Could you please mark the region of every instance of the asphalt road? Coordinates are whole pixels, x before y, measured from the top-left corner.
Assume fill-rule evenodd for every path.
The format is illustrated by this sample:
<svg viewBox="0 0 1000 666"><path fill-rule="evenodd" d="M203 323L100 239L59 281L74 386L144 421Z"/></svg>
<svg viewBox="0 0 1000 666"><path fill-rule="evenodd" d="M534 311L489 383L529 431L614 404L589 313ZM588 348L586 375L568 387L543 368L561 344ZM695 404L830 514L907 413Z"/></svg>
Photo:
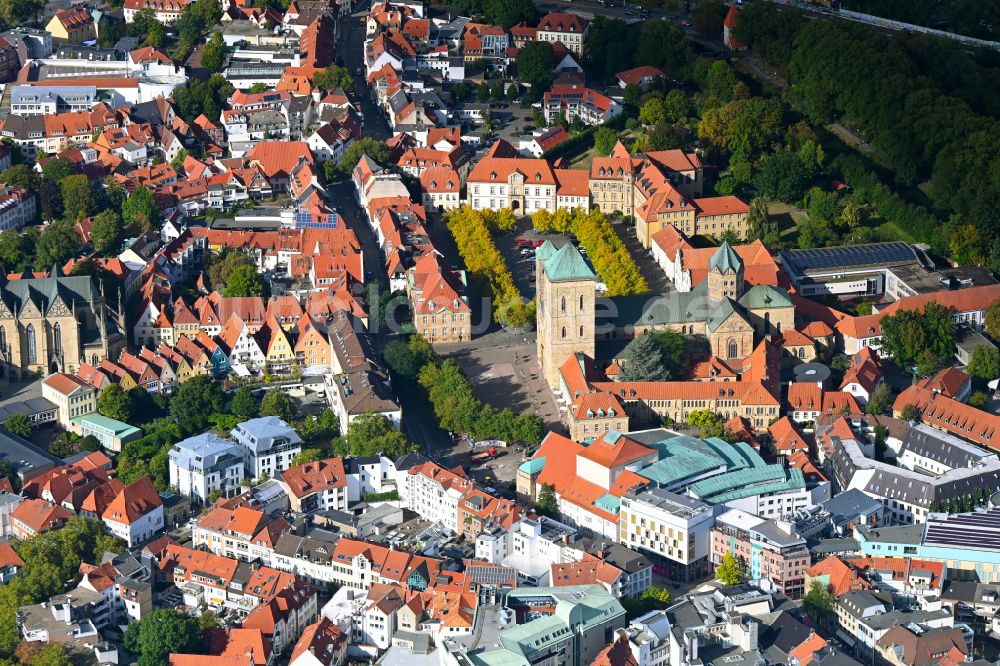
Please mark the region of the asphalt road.
<svg viewBox="0 0 1000 666"><path fill-rule="evenodd" d="M353 13L342 18L338 23L339 34L338 39L339 46L337 51L343 60L343 64L352 74L358 94L353 100L364 115L364 135L380 140L391 138L393 134L382 112L374 103L369 93L364 74L364 48L365 28L354 15L367 10L369 3L365 1L355 5ZM362 74L357 74L359 67Z"/></svg>

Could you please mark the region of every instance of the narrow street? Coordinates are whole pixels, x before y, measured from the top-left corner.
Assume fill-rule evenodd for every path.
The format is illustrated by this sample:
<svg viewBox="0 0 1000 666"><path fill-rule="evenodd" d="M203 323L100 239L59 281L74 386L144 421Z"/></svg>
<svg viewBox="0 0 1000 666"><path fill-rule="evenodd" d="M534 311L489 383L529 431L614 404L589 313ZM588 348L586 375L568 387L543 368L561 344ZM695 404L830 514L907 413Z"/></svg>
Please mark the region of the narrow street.
<svg viewBox="0 0 1000 666"><path fill-rule="evenodd" d="M384 141L392 137L393 133L381 111L373 102L369 93L365 77L364 54L365 27L360 21L359 16L366 16L369 3L365 0L354 7L355 12L339 19L339 41L336 56L343 61L343 66L347 68L354 79L357 95L354 101L364 115L364 136ZM357 73L360 67L361 74Z"/></svg>

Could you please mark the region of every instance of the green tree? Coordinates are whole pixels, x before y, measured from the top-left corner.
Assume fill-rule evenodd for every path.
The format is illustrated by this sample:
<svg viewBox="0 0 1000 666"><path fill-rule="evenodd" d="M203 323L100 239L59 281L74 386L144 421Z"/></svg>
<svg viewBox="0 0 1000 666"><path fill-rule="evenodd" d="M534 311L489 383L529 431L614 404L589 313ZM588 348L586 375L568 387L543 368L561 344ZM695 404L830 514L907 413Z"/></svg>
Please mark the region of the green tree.
<svg viewBox="0 0 1000 666"><path fill-rule="evenodd" d="M15 414L7 418L4 424L4 428L10 432L23 438L28 439L31 437L33 429L30 419L25 414Z"/></svg>
<svg viewBox="0 0 1000 666"><path fill-rule="evenodd" d="M104 256L108 251L114 249L122 232L121 221L117 213L113 210L105 210L94 217L90 234L95 251L100 255Z"/></svg>
<svg viewBox="0 0 1000 666"><path fill-rule="evenodd" d="M984 391L977 391L972 393L968 399L968 405L976 409L985 410L989 401L989 397Z"/></svg>
<svg viewBox="0 0 1000 666"><path fill-rule="evenodd" d="M710 95L725 102L733 99L733 90L736 83L736 77L735 72L730 64L724 60L714 60L709 67L705 84L706 92Z"/></svg>
<svg viewBox="0 0 1000 666"><path fill-rule="evenodd" d="M65 158L53 158L48 160L42 168L42 173L45 178L58 184L63 178L75 174L76 170L72 162Z"/></svg>
<svg viewBox="0 0 1000 666"><path fill-rule="evenodd" d="M80 451L77 446L70 438L69 433L65 432L61 432L51 439L48 448L49 453L60 458L65 458L74 455Z"/></svg>
<svg viewBox="0 0 1000 666"><path fill-rule="evenodd" d="M634 26L629 26L626 42L635 41L635 65L646 65L659 67L672 71L678 71L686 67L692 59L692 52L683 29L672 21L645 21L639 25L638 37L634 36ZM611 46L617 49L623 46L619 43Z"/></svg>
<svg viewBox="0 0 1000 666"><path fill-rule="evenodd" d="M476 92L476 101L483 104L489 102L490 98L490 90L489 86L485 82L477 87Z"/></svg>
<svg viewBox="0 0 1000 666"><path fill-rule="evenodd" d="M158 217L157 206L152 193L148 188L141 186L134 189L128 196L122 207L122 217L125 223L137 230L146 230L155 225Z"/></svg>
<svg viewBox="0 0 1000 666"><path fill-rule="evenodd" d="M109 418L125 422L129 422L131 417L129 396L122 388L119 384L112 383L102 390L98 397L97 404L98 412Z"/></svg>
<svg viewBox="0 0 1000 666"><path fill-rule="evenodd" d="M326 90L342 89L344 92L353 94L356 90L354 81L348 69L336 64L331 64L321 71L315 74L312 80L314 87Z"/></svg>
<svg viewBox="0 0 1000 666"><path fill-rule="evenodd" d="M610 127L600 126L594 133L594 145L595 151L598 156L606 156L610 154L619 138L617 132Z"/></svg>
<svg viewBox="0 0 1000 666"><path fill-rule="evenodd" d="M893 396L891 388L887 383L882 383L871 393L866 409L867 414L878 415L885 414L891 406Z"/></svg>
<svg viewBox="0 0 1000 666"><path fill-rule="evenodd" d="M325 459L329 457L327 453L324 450L316 448L306 448L294 456L291 462L291 466L293 467L313 462L317 462Z"/></svg>
<svg viewBox="0 0 1000 666"><path fill-rule="evenodd" d="M201 64L210 72L216 73L221 72L225 64L226 48L221 32L214 32L205 45L202 53Z"/></svg>
<svg viewBox="0 0 1000 666"><path fill-rule="evenodd" d="M725 586L734 586L739 584L742 580L742 573L738 561L731 551L724 554L720 563L716 568L716 578Z"/></svg>
<svg viewBox="0 0 1000 666"><path fill-rule="evenodd" d="M368 456L382 454L394 458L417 450L417 446L411 442L382 414L361 414L351 421L347 429L347 434L333 441L332 445L335 455Z"/></svg>
<svg viewBox="0 0 1000 666"><path fill-rule="evenodd" d="M749 236L753 239L758 239L766 242L770 238L777 239L779 229L776 221L772 220L768 212L767 203L765 199L761 197L755 197L750 201L747 223L749 231Z"/></svg>
<svg viewBox="0 0 1000 666"><path fill-rule="evenodd" d="M330 162L324 163L324 176L330 181L349 176L357 165L363 155L367 155L367 157L380 166L388 166L390 162L390 152L388 146L382 141L366 136L360 140L352 142L345 151L343 156L335 166Z"/></svg>
<svg viewBox="0 0 1000 666"><path fill-rule="evenodd" d="M990 304L986 310L985 314L984 325L987 332L994 340L1000 341L1000 299ZM0 257L3 257L2 246L2 234L0 234Z"/></svg>
<svg viewBox="0 0 1000 666"><path fill-rule="evenodd" d="M987 346L982 346L974 349L968 364L966 370L972 377L978 380L982 383L990 382L1000 376L1000 352L995 347Z"/></svg>
<svg viewBox="0 0 1000 666"><path fill-rule="evenodd" d="M56 222L49 225L38 238L35 247L34 260L33 264L36 270L44 270L51 269L54 264L62 265L69 259L76 255L80 245L80 238L69 223Z"/></svg>
<svg viewBox="0 0 1000 666"><path fill-rule="evenodd" d="M29 233L20 233L14 229L7 229L0 233L0 260L7 272L18 272L30 265L34 250L33 236Z"/></svg>
<svg viewBox="0 0 1000 666"><path fill-rule="evenodd" d="M181 427L186 432L193 432L204 427L210 414L223 411L226 401L226 396L216 381L209 376L201 375L189 379L180 385L169 406L170 415L176 419Z"/></svg>
<svg viewBox="0 0 1000 666"><path fill-rule="evenodd" d="M817 580L813 580L811 583L807 592L803 598L803 606L807 612L814 621L819 621L830 617L833 613L833 600L828 590Z"/></svg>
<svg viewBox="0 0 1000 666"><path fill-rule="evenodd" d="M658 125L665 122L667 117L665 106L663 100L657 97L652 97L643 103L640 109L639 118L640 122L647 125Z"/></svg>
<svg viewBox="0 0 1000 666"><path fill-rule="evenodd" d="M650 586L644 590L641 599L651 602L652 608L666 608L670 602L671 596L669 590L663 587Z"/></svg>
<svg viewBox="0 0 1000 666"><path fill-rule="evenodd" d="M916 363L923 366L921 373L933 373L932 367L941 363L954 353L955 339L955 323L951 313L939 304L932 302L926 305L922 313L914 310L901 310L893 314L882 318L882 349L902 367L909 367Z"/></svg>
<svg viewBox="0 0 1000 666"><path fill-rule="evenodd" d="M273 389L266 392L260 404L260 416L275 416L280 418L287 423L291 423L296 411L296 406L288 394L280 389Z"/></svg>
<svg viewBox="0 0 1000 666"><path fill-rule="evenodd" d="M663 105L667 120L674 123L681 123L686 120L690 111L690 104L686 95L683 90L675 88L669 91L664 98Z"/></svg>
<svg viewBox="0 0 1000 666"><path fill-rule="evenodd" d="M245 387L241 387L235 392L230 409L231 412L238 417L245 420L253 418L258 415L259 407L258 402L249 389Z"/></svg>
<svg viewBox="0 0 1000 666"><path fill-rule="evenodd" d="M550 484L543 483L539 491L535 509L543 515L554 518L559 515L558 504L554 489Z"/></svg>
<svg viewBox="0 0 1000 666"><path fill-rule="evenodd" d="M92 214L97 209L97 198L89 180L88 176L82 174L66 176L60 182L64 211L67 218L72 221L78 221Z"/></svg>
<svg viewBox="0 0 1000 666"><path fill-rule="evenodd" d="M41 178L38 173L34 171L32 167L27 164L16 164L0 172L0 182L13 186L22 188L32 192L36 192L41 184Z"/></svg>
<svg viewBox="0 0 1000 666"><path fill-rule="evenodd" d="M124 637L124 645L131 653L139 655L139 666L153 666L166 663L170 653L199 653L203 645L202 631L197 617L176 609L168 608L155 610L138 621L129 624Z"/></svg>
<svg viewBox="0 0 1000 666"><path fill-rule="evenodd" d="M78 444L80 451L92 452L102 450L102 446L99 440L93 435L88 434L79 440L79 444Z"/></svg>
<svg viewBox="0 0 1000 666"><path fill-rule="evenodd" d="M199 628L203 635L208 630L221 627L222 625L218 616L214 611L208 610L203 610L199 617Z"/></svg>
<svg viewBox="0 0 1000 666"><path fill-rule="evenodd" d="M65 646L59 644L52 644L44 646L31 661L29 666L63 666L70 662L67 658Z"/></svg>
<svg viewBox="0 0 1000 666"><path fill-rule="evenodd" d="M800 200L814 172L797 154L782 150L764 157L761 161L758 171L754 178L754 183L764 198L791 203Z"/></svg>
<svg viewBox="0 0 1000 666"><path fill-rule="evenodd" d="M519 53L516 60L517 66L518 79L531 87L531 99L541 99L542 94L548 89L553 77L554 55L551 44L547 42L535 41L527 44Z"/></svg>
<svg viewBox="0 0 1000 666"><path fill-rule="evenodd" d="M502 26L505 30L515 25L522 22L534 25L538 18L538 13L531 0L482 0L482 11L485 19L488 23Z"/></svg>
<svg viewBox="0 0 1000 666"><path fill-rule="evenodd" d="M732 443L737 441L733 433L725 426L725 422L722 416L708 409L691 411L688 415L686 424L699 429L699 437L705 439L714 437Z"/></svg>
<svg viewBox="0 0 1000 666"><path fill-rule="evenodd" d="M687 346L683 337L674 331L666 329L658 331L648 331L629 343L624 352L623 357L622 381L663 381L680 378L687 367Z"/></svg>
<svg viewBox="0 0 1000 666"><path fill-rule="evenodd" d="M249 264L242 264L233 269L228 278L226 284L224 291L225 295L229 297L237 297L260 296L265 293L265 285L261 276L257 271L255 267Z"/></svg>
<svg viewBox="0 0 1000 666"><path fill-rule="evenodd" d="M723 31L723 24L727 11L727 7L719 0L704 0L697 5L691 15L693 24L698 33L704 36L719 37Z"/></svg>
<svg viewBox="0 0 1000 666"><path fill-rule="evenodd" d="M905 421L916 421L920 419L920 413L916 406L912 404L906 404L901 411L901 419Z"/></svg>

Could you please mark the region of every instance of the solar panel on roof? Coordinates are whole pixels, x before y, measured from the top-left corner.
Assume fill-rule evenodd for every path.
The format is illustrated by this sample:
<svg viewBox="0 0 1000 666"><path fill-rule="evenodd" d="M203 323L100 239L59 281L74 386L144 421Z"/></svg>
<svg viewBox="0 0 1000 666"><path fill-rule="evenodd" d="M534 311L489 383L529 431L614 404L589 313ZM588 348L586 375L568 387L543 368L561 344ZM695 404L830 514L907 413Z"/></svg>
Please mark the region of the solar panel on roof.
<svg viewBox="0 0 1000 666"><path fill-rule="evenodd" d="M846 246L800 250L794 249L783 253L798 270L812 270L848 266L881 265L917 260L916 255L910 246L903 242L892 242L857 246Z"/></svg>

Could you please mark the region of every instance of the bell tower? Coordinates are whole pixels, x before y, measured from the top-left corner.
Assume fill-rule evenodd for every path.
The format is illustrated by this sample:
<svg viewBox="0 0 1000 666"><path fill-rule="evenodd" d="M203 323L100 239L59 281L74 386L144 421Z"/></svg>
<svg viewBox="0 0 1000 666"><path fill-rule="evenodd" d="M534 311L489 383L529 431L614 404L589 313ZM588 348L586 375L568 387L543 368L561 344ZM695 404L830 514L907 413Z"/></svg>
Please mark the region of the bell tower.
<svg viewBox="0 0 1000 666"><path fill-rule="evenodd" d="M744 266L741 258L725 240L711 258L707 278L709 299L713 301L720 301L727 297L736 300L744 293Z"/></svg>
<svg viewBox="0 0 1000 666"><path fill-rule="evenodd" d="M542 372L551 390L559 391L559 367L576 352L581 352L593 358L595 354L596 275L573 244L567 243L558 250L547 240L536 252L537 306L536 310L537 354Z"/></svg>

